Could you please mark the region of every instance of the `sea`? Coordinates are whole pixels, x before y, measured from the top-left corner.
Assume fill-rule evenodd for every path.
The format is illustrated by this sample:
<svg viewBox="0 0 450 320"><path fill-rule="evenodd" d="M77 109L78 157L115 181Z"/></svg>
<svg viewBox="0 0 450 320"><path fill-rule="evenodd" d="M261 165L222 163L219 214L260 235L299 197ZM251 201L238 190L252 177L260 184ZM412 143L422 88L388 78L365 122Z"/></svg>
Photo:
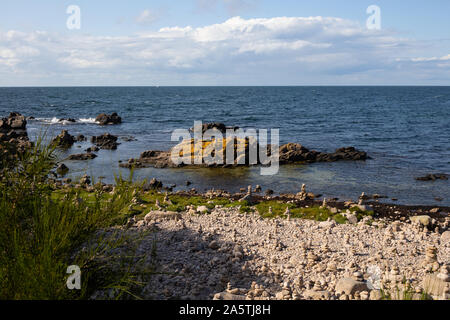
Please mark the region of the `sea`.
<svg viewBox="0 0 450 320"><path fill-rule="evenodd" d="M147 168L134 170L132 178L138 181L155 178L178 190L196 189L200 192L214 188L236 192L251 185L273 190L277 193L299 193L302 184L306 184L307 190L328 198L357 199L362 192L387 196L384 201L400 204L450 206L450 180L423 182L414 178L431 173L450 173L450 87L366 87L362 86L294 87L40 87L0 88L0 117L6 117L13 111L36 119L28 121L27 128L31 140L43 135L47 140L65 130L74 135L83 134L88 138L88 142L76 143L70 150L58 153L61 160L74 153L83 153L90 145L90 136L108 133L118 136L120 144L117 150L100 150L96 159L88 161L63 161L71 169L68 176L75 179L85 174L109 184L118 176L129 178L131 170L118 167L119 162L138 157L145 150L167 150L176 144L171 139L173 130L192 128L195 121L220 122L245 129L280 129L280 143L299 143L310 149L331 153L339 147L353 146L368 153L370 160L281 166L277 175L262 176L258 167L228 169L212 168L188 168L167 169ZM111 126L101 126L94 122L97 114L117 112L122 118L123 124ZM62 118L73 118L77 123L59 122ZM186 181L193 183L187 187Z"/></svg>

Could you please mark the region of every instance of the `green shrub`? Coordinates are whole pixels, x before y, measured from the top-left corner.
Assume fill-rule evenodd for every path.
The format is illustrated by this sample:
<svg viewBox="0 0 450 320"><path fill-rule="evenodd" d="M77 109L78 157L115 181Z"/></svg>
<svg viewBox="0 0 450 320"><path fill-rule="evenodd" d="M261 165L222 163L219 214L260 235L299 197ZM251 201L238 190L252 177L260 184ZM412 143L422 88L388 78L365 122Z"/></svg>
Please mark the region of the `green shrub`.
<svg viewBox="0 0 450 320"><path fill-rule="evenodd" d="M77 255L78 249L98 230L127 220L125 209L130 200L135 187L131 182L118 178L116 182L116 192L105 201L106 196L101 190L97 190L88 197L79 190L73 189L55 192L55 186L48 176L56 163L55 147L43 145L42 139L38 139L33 148L22 155L13 163L8 163L8 170L4 163L1 170L0 192L0 299L64 299L87 298L92 291L98 289L92 286L92 281L82 281L82 290L68 290L66 284L67 277L66 270L69 265L79 265L82 269L82 279L89 279L91 274L97 272L98 268L87 268L95 259L95 255ZM120 242L109 241L109 247L118 246ZM109 281L113 281L112 277L108 277Z"/></svg>

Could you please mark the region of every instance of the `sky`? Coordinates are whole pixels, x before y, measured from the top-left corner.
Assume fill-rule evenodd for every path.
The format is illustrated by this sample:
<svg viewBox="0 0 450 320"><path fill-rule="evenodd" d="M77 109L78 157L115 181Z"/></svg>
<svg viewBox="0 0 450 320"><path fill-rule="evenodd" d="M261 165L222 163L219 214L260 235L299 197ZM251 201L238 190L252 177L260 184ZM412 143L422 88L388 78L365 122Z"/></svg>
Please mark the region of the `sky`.
<svg viewBox="0 0 450 320"><path fill-rule="evenodd" d="M270 85L450 85L450 1L388 0L314 0L181 0L164 1L136 0L131 1L77 0L0 1L0 86L133 86ZM373 15L366 10L373 4L380 9L380 28L368 28L366 21ZM80 12L69 10L74 6Z"/></svg>

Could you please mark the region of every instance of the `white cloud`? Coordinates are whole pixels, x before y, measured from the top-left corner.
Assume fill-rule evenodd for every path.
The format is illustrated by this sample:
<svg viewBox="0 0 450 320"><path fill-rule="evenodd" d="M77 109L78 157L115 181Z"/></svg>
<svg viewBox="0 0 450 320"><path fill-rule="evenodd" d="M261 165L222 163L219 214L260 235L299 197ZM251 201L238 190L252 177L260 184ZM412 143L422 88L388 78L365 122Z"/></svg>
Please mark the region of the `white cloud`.
<svg viewBox="0 0 450 320"><path fill-rule="evenodd" d="M434 57L426 58L422 57L416 58L412 58L411 61L416 62L422 62L439 61L446 61L450 60L450 54L442 57Z"/></svg>
<svg viewBox="0 0 450 320"><path fill-rule="evenodd" d="M146 25L151 24L158 20L158 19L160 15L158 12L155 12L148 9L144 10L135 18L135 21L139 24L141 24Z"/></svg>
<svg viewBox="0 0 450 320"><path fill-rule="evenodd" d="M450 59L450 55L439 58L402 58L406 56L414 57L421 49L414 40L401 38L389 31L368 30L357 22L333 17L281 17L266 19L246 19L235 17L221 23L195 28L188 26L165 27L157 31L127 36L108 37L81 35L65 36L38 31L30 33L14 31L0 32L0 85L20 85L53 84L144 85L149 84L172 85L235 85L331 84L390 84L400 81L426 81L425 77L435 71L441 74L433 74L433 78L450 79L449 71L442 67ZM421 66L416 64L422 61L435 62L424 74ZM145 20L150 14L141 14ZM28 83L40 79L38 83Z"/></svg>

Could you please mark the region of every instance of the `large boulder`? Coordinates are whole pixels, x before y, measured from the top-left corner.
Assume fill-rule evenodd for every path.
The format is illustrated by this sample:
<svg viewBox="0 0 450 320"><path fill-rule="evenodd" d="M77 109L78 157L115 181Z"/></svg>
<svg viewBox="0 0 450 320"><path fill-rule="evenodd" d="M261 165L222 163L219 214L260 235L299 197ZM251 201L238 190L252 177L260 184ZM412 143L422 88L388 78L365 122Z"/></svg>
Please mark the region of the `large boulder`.
<svg viewBox="0 0 450 320"><path fill-rule="evenodd" d="M358 281L351 278L343 278L338 281L336 285L335 290L336 292L341 293L343 292L348 295L352 295L357 291L361 292L364 291L369 291L369 290L365 282Z"/></svg>
<svg viewBox="0 0 450 320"><path fill-rule="evenodd" d="M99 136L93 136L91 140L91 142L101 149L114 150L116 150L118 145L117 141L118 139L119 138L108 133L104 134Z"/></svg>
<svg viewBox="0 0 450 320"><path fill-rule="evenodd" d="M13 112L7 117L9 118L4 118L0 119L0 133L4 133L5 134L10 132L13 131L19 136L27 136L26 129L27 122L25 116L24 116L19 113Z"/></svg>
<svg viewBox="0 0 450 320"><path fill-rule="evenodd" d="M116 113L112 113L111 115L108 115L104 113L98 115L95 120L98 124L103 125L111 125L120 124L122 121L121 117Z"/></svg>

